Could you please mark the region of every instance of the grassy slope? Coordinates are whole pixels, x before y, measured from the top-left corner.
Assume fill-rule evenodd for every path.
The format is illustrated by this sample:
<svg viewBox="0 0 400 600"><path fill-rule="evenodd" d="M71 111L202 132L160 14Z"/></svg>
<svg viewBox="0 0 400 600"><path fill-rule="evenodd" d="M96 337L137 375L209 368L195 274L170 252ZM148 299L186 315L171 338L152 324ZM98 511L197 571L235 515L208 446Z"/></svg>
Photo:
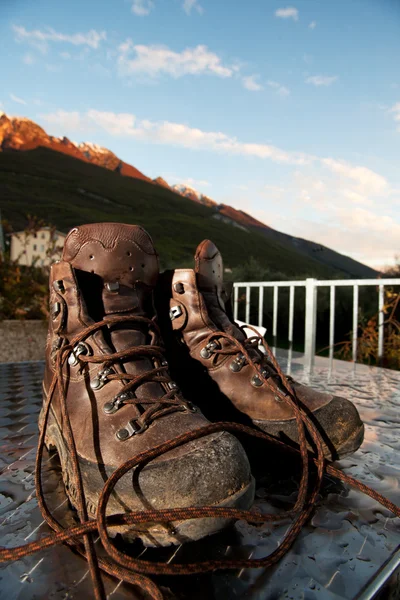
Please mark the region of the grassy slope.
<svg viewBox="0 0 400 600"><path fill-rule="evenodd" d="M64 231L82 223L109 221L141 224L151 235L158 250L163 267L192 267L194 250L199 242L207 237L215 242L223 254L225 265L232 267L245 263L251 255L264 265L293 277L305 276L336 277L342 273L319 263L274 240L269 240L257 232L246 232L212 218L215 209L199 205L181 197L169 190L143 181L121 176L115 173L44 148L39 148L33 151L0 153L0 205L3 218L8 219L16 230L24 228L28 213L44 219ZM80 189L86 190L90 194L81 193ZM101 197L92 197L90 193Z"/></svg>

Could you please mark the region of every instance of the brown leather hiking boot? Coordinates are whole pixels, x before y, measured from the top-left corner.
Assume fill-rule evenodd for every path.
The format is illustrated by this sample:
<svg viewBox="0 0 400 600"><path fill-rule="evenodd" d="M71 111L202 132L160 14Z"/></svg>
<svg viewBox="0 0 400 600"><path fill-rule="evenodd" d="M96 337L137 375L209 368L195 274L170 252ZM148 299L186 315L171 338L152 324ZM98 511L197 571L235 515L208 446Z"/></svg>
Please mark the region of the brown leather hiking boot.
<svg viewBox="0 0 400 600"><path fill-rule="evenodd" d="M198 403L206 416L212 420L234 420L246 423L252 423L264 431L289 443L298 442L298 429L293 410L282 398L288 391L274 364L259 348L259 339L249 338L228 313L226 307L227 298L223 285L223 264L221 255L215 245L209 240L205 240L198 246L195 257L195 270L181 268L161 275L157 300L157 308L172 372L187 397ZM364 426L354 405L346 399L319 392L288 378L299 404L315 425L322 437L324 454L330 460L341 458L356 451L363 441Z"/></svg>
<svg viewBox="0 0 400 600"><path fill-rule="evenodd" d="M66 491L72 504L77 508L77 483L70 446L67 442L67 412L71 426L89 517L95 517L100 494L106 481L115 470L129 459L185 433L189 433L209 424L199 409L184 398L169 374L154 317L153 292L158 276L158 258L149 235L139 226L107 223L88 225L73 229L66 238L62 260L52 265L50 279L50 300L51 314L47 344L44 384L44 401L51 395L48 422L44 423L45 409L41 413L40 428L46 426L45 441L48 448L56 448L60 458ZM206 506L224 506L249 508L253 501L254 487L247 458L238 440L223 430L186 443L129 472L118 481L109 501L107 514L154 509ZM168 545L201 538L224 527L230 521L220 518L202 518L163 524L153 523L133 530L126 525L110 530L141 538L145 545Z"/></svg>

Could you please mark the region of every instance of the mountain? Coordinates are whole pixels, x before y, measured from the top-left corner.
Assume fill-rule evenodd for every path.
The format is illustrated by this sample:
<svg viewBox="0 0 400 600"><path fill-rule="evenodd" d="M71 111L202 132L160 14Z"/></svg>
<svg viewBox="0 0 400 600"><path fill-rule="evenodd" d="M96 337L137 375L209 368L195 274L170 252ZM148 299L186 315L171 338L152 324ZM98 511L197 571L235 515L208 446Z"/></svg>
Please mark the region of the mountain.
<svg viewBox="0 0 400 600"><path fill-rule="evenodd" d="M217 207L217 203L213 200L206 196L202 194L193 188L189 186L182 184L175 184L170 188L175 191L181 195L191 200L210 207Z"/></svg>
<svg viewBox="0 0 400 600"><path fill-rule="evenodd" d="M354 278L376 278L378 271L351 258L327 247L321 244L280 232L264 224L245 212L223 204L216 206L220 218L226 222L236 223L247 230L260 233L269 240L273 240L290 247L297 252L314 259L325 265L342 271L345 277Z"/></svg>
<svg viewBox="0 0 400 600"><path fill-rule="evenodd" d="M56 137L48 135L41 127L32 121L26 118L16 117L10 117L3 113L0 116L0 151L13 151L30 150L40 147L46 147L86 162L89 162L119 173L119 174L149 181L152 181L137 169L121 160L113 153L109 150L88 142L77 144L71 141L66 137Z"/></svg>
<svg viewBox="0 0 400 600"><path fill-rule="evenodd" d="M168 189L172 189L171 188L167 182L161 177L156 177L158 178L153 179L153 182L158 185L162 186Z"/></svg>
<svg viewBox="0 0 400 600"><path fill-rule="evenodd" d="M24 229L27 222L26 214L34 215L64 232L77 225L92 222L120 222L141 224L151 234L159 254L162 268L191 267L196 246L205 238L210 238L217 244L223 254L226 267L232 268L244 264L251 257L273 273L283 273L291 278L303 278L309 276L328 278L343 276L342 272L321 264L317 261L275 241L270 241L258 232L254 233L215 219L216 209L192 202L165 187L138 178L122 177L116 172L53 150L47 146L21 152L0 151L0 193L2 218L12 224L14 230Z"/></svg>
<svg viewBox="0 0 400 600"><path fill-rule="evenodd" d="M34 174L28 175L33 164L37 172L43 172L42 177L49 189L52 176L50 165L40 165L40 159L48 160L56 170L59 183L65 179L61 169L63 161L54 155L58 153L80 161L81 165L68 163L68 167L79 174L79 185L70 191L74 197L77 192L82 204L82 196L89 205L89 199L101 198L119 213L119 207L132 203L132 209L142 201L134 195L139 193L151 199L155 207L161 197L169 198L173 205L178 200L179 210L186 214L192 214L194 204L207 210L208 225L201 237L211 237L212 223L218 228L235 227L235 237L229 236L230 243L234 244L239 231L256 236L260 244L259 251L254 250L253 245L244 244L240 262L252 255L262 257L263 264L272 262L271 257L261 253L262 239L267 252L268 247L279 247L298 257L293 264L302 264L303 272L317 272L327 277L329 272L341 277L375 277L377 272L369 267L324 246L280 232L264 224L245 212L224 204L220 204L189 186L182 184L171 186L161 177L152 180L136 168L124 162L108 149L89 142L75 143L65 137L58 138L49 135L38 125L29 119L9 116L0 112L0 162L7 172L9 163L6 157L11 152L13 156L11 162L20 165L22 202L18 205L15 197L9 195L9 184L3 179L11 176L0 173L3 177L0 181L0 193L3 215L13 223L12 214L17 219L18 227L24 227L24 215L30 213L51 221L60 228L82 222L94 221L94 210L85 217L85 202L75 214L67 204L60 204L54 215L51 206L44 206L40 199L41 188L31 181L26 189L22 189ZM109 181L101 170L111 171L115 176L122 175L131 180L130 191L133 195L129 202L124 196L120 203L116 189L127 187L115 178L113 187L108 195L90 181L90 177L95 176L100 180ZM5 206L6 198L16 203L15 210L10 206L8 213ZM279 260L274 266L275 271L292 272L288 264L286 270L278 268ZM230 267L238 263L233 252ZM158 209L169 212L168 203ZM144 189L138 185L139 180L149 186ZM184 238L185 232L178 229L177 235ZM117 218L107 211L108 220ZM196 225L191 232L197 235ZM171 226L170 215L165 215ZM176 215L173 229L179 219ZM58 189L57 195L61 198L62 194ZM187 254L190 246L185 246ZM46 148L48 153L42 153Z"/></svg>
<svg viewBox="0 0 400 600"><path fill-rule="evenodd" d="M355 278L375 278L378 272L370 267L359 262L347 256L333 250L321 244L310 241L280 232L261 222L245 212L224 204L219 204L196 191L183 185L177 185L172 187L186 197L197 202L210 206L215 207L216 212L214 218L242 229L249 232L257 232L269 239L277 241L285 246L289 245L297 252L314 259L325 265L341 271L344 277Z"/></svg>

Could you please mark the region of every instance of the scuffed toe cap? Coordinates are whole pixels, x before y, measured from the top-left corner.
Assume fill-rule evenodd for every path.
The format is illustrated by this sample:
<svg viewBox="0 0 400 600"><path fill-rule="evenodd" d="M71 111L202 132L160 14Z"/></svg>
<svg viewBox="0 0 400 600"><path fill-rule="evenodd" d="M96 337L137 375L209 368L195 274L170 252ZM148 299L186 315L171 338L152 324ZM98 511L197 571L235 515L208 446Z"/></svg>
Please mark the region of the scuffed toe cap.
<svg viewBox="0 0 400 600"><path fill-rule="evenodd" d="M357 409L353 403L344 398L335 396L327 403L314 411L308 410L304 404L304 409L320 434L323 444L324 456L329 460L337 460L355 452L362 443L364 435L364 427ZM295 419L281 421L253 420L259 428L273 436L288 442L299 443L298 426ZM316 450L309 437L309 449Z"/></svg>
<svg viewBox="0 0 400 600"><path fill-rule="evenodd" d="M220 503L249 484L251 480L250 466L244 450L238 440L232 435L225 432L204 437L203 443L194 450L179 457L164 461L151 463L141 470L137 470L133 475L134 488L140 498L145 499L155 508L209 505Z"/></svg>
<svg viewBox="0 0 400 600"><path fill-rule="evenodd" d="M329 403L313 413L313 420L322 436L324 442L332 454L331 459L341 458L356 451L360 446L363 440L364 432L364 427L357 409L351 401L341 397L335 396Z"/></svg>

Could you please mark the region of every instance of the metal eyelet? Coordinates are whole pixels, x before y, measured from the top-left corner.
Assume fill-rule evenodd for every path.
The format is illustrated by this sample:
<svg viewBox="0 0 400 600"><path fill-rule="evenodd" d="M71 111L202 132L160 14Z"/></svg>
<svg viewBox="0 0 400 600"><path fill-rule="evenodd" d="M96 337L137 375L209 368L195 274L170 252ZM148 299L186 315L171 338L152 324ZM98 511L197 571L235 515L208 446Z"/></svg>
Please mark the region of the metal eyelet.
<svg viewBox="0 0 400 600"><path fill-rule="evenodd" d="M185 292L184 285L182 282L177 282L173 284L173 290L179 294L183 294Z"/></svg>
<svg viewBox="0 0 400 600"><path fill-rule="evenodd" d="M219 345L217 341L211 341L206 344L206 345L200 352L200 356L205 359L209 359L211 357L214 350L219 347Z"/></svg>
<svg viewBox="0 0 400 600"><path fill-rule="evenodd" d="M58 316L61 310L61 306L60 302L56 302L52 305L51 310L51 316L52 320L55 320Z"/></svg>
<svg viewBox="0 0 400 600"><path fill-rule="evenodd" d="M171 322L183 314L182 308L179 306L174 306L170 308L169 315Z"/></svg>
<svg viewBox="0 0 400 600"><path fill-rule="evenodd" d="M120 429L116 434L117 439L120 441L124 441L135 435L142 433L149 427L145 424L139 425L133 420L128 422L125 428Z"/></svg>
<svg viewBox="0 0 400 600"><path fill-rule="evenodd" d="M96 376L93 380L90 381L90 385L91 389L95 391L100 389L107 383L109 374L114 373L114 370L111 368L105 368L98 372Z"/></svg>
<svg viewBox="0 0 400 600"><path fill-rule="evenodd" d="M111 401L106 402L103 407L103 411L107 414L113 414L118 411L121 406L123 406L125 400L133 396L133 393L123 393L118 395Z"/></svg>
<svg viewBox="0 0 400 600"><path fill-rule="evenodd" d="M57 280L53 282L53 288L56 292L63 293L65 292L64 284L63 280Z"/></svg>
<svg viewBox="0 0 400 600"><path fill-rule="evenodd" d="M254 375L251 380L251 384L255 387L259 387L263 385L263 381L261 379L258 375Z"/></svg>
<svg viewBox="0 0 400 600"><path fill-rule="evenodd" d="M264 383L263 379L258 375L257 374L253 376L251 380L251 384L255 387L261 387ZM264 368L264 370L262 370L262 374L265 378L266 374L267 376L267 372Z"/></svg>
<svg viewBox="0 0 400 600"><path fill-rule="evenodd" d="M71 366L75 366L79 363L79 359L78 357L83 354L83 355L87 355L91 353L91 349L90 348L87 344L83 342L79 342L74 348L68 358L68 364Z"/></svg>
<svg viewBox="0 0 400 600"><path fill-rule="evenodd" d="M244 356L241 352L230 364L229 367L232 372L240 372L244 365L246 361Z"/></svg>
<svg viewBox="0 0 400 600"><path fill-rule="evenodd" d="M185 403L183 406L183 410L184 410L188 412L195 413L197 412L197 408L193 403L189 401L185 401Z"/></svg>
<svg viewBox="0 0 400 600"><path fill-rule="evenodd" d="M111 414L115 413L117 409L113 401L109 402L106 402L103 407L103 411L107 414Z"/></svg>
<svg viewBox="0 0 400 600"><path fill-rule="evenodd" d="M171 381L167 383L167 387L171 390L178 390L178 385L173 381Z"/></svg>

